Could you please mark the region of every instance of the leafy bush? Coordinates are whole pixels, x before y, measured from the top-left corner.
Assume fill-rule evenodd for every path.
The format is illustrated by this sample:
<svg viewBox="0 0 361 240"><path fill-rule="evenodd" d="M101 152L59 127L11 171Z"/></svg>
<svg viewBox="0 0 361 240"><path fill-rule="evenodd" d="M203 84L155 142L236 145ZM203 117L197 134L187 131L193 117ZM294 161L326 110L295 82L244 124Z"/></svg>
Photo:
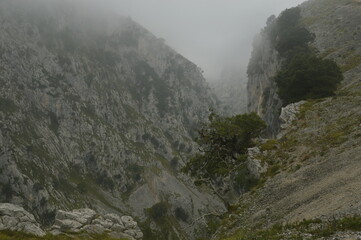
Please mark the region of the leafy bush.
<svg viewBox="0 0 361 240"><path fill-rule="evenodd" d="M175 214L176 218L183 221L183 222L187 222L187 221L189 217L188 213L181 207L177 207L175 210Z"/></svg>
<svg viewBox="0 0 361 240"><path fill-rule="evenodd" d="M149 216L156 221L160 221L165 217L167 216L167 207L165 202L159 202L152 206L151 208L147 209L148 213Z"/></svg>
<svg viewBox="0 0 361 240"><path fill-rule="evenodd" d="M199 130L197 139L196 140L200 147L201 152L193 156L183 169L184 172L189 173L193 176L208 178L215 175L224 175L234 168L234 164L238 164L246 158L241 157L241 155L246 155L247 149L253 146L252 138L259 136L262 131L266 126L263 120L255 113L239 115L224 118L212 113L209 118L209 123L205 125Z"/></svg>
<svg viewBox="0 0 361 240"><path fill-rule="evenodd" d="M312 99L325 97L333 95L339 83L343 80L343 76L336 63L331 60L324 60L314 55L298 53L297 55L293 56L289 63L284 66L277 74L275 78L278 88L278 93L280 97L285 105L305 99Z"/></svg>

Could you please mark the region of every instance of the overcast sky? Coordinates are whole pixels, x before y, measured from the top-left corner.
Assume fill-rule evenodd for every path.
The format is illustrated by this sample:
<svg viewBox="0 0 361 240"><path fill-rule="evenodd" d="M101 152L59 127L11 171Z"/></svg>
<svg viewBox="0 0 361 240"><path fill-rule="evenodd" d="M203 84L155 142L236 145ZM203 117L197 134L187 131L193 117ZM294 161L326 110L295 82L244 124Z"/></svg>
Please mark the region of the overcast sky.
<svg viewBox="0 0 361 240"><path fill-rule="evenodd" d="M113 9L123 15L129 16L152 32L158 37L164 38L167 44L174 48L175 50L195 63L205 71L206 78L213 78L218 76L224 65L232 64L242 66L246 66L250 56L252 43L254 37L265 24L267 18L273 14L277 15L283 10L290 7L296 6L305 0L188 0L109 0Z"/></svg>

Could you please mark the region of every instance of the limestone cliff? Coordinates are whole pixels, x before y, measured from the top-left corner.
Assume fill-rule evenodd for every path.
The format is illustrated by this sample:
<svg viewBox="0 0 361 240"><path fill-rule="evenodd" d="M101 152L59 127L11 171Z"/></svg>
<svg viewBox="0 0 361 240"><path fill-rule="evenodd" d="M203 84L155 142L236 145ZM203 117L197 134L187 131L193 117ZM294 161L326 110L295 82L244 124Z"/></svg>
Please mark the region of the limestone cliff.
<svg viewBox="0 0 361 240"><path fill-rule="evenodd" d="M272 78L281 67L281 60L271 41L269 34L275 23L276 18L271 16L268 20L267 25L256 37L253 44L253 52L249 63L247 72L248 76L247 93L248 91L248 112L257 112L266 122L268 126L267 131L269 135L276 135L279 129L279 120L278 120L282 103L277 94L276 84Z"/></svg>
<svg viewBox="0 0 361 240"><path fill-rule="evenodd" d="M324 0L319 1L308 1L300 5L302 17L301 25L306 28L311 32L315 34L315 41L313 45L319 52L320 57L333 59L340 65L345 76L344 86L357 79L358 67L360 61L360 45L358 41L360 37L360 27L358 21L359 1L355 0L344 0L340 1ZM279 55L272 43L270 35L277 19L272 15L267 21L267 25L256 38L254 43L252 56L248 68L248 110L258 112L269 125L268 134L275 136L279 130L280 124L278 119L282 103L277 94L277 88L273 78L278 70L279 70L283 60Z"/></svg>
<svg viewBox="0 0 361 240"><path fill-rule="evenodd" d="M187 156L196 149L192 137L198 124L207 118L208 110L214 103L209 89L197 66L174 51L141 26L130 19L102 14L95 16L96 11L69 5L70 1L44 1L6 0L0 2L0 191L0 201L16 203L31 211L45 225L54 220L54 208L68 209L90 207L100 212L111 211L135 217L146 228L145 237L155 239L167 236L173 239L195 236L195 230L202 227L203 214L223 212L225 206L217 197L194 186L191 180L178 172ZM155 237L151 234L157 230L163 231ZM159 215L168 221L157 222ZM157 206L162 206L162 212L157 212Z"/></svg>

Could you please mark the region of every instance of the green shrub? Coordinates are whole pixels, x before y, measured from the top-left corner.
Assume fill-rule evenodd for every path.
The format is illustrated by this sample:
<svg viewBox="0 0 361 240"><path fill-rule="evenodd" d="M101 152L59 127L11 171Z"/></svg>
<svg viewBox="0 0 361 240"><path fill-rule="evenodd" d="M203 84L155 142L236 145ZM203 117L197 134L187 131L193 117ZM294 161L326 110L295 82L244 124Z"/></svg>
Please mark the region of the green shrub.
<svg viewBox="0 0 361 240"><path fill-rule="evenodd" d="M167 215L167 208L166 203L162 201L162 202L157 203L147 210L149 216L156 221L160 221L166 217Z"/></svg>
<svg viewBox="0 0 361 240"><path fill-rule="evenodd" d="M181 207L177 207L175 210L175 217L178 219L184 221L182 222L187 222L187 221L189 217L188 213Z"/></svg>
<svg viewBox="0 0 361 240"><path fill-rule="evenodd" d="M209 123L204 125L198 132L197 142L200 146L201 153L198 153L193 156L183 169L183 171L197 177L204 178L209 178L216 175L224 175L234 169L235 164L240 164L245 158L240 156L247 154L247 149L253 146L252 138L258 137L262 131L266 126L263 120L255 113L239 115L224 118L212 113L209 118Z"/></svg>
<svg viewBox="0 0 361 240"><path fill-rule="evenodd" d="M334 93L339 83L343 80L343 76L336 63L331 60L324 60L316 56L308 54L297 53L292 57L288 63L284 65L282 69L276 74L275 78L278 88L278 94L283 101L284 105L306 99L313 99L326 97L334 95Z"/></svg>
<svg viewBox="0 0 361 240"><path fill-rule="evenodd" d="M282 100L284 105L306 99L313 99L326 97L334 95L338 85L343 79L342 73L340 69L334 61L324 59L317 57L315 51L308 44L315 40L315 35L309 32L307 29L300 26L300 9L298 7L289 9L281 13L276 22L276 27L273 27L270 35L277 51L284 59L284 63L274 78L278 88L278 92L279 96Z"/></svg>

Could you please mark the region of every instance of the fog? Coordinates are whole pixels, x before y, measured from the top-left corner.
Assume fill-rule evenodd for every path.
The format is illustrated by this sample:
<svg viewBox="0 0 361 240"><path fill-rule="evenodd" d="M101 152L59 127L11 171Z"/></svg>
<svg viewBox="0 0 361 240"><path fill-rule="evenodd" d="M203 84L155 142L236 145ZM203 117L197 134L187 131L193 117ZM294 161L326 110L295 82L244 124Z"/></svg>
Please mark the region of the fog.
<svg viewBox="0 0 361 240"><path fill-rule="evenodd" d="M90 15L101 17L105 13L115 13L130 17L160 38L163 38L168 45L203 69L205 77L209 80L215 80L219 78L223 69L236 68L245 69L249 60L252 49L252 43L255 36L265 25L267 18L273 14L277 15L283 10L299 4L305 0L253 0L249 1L241 0L17 0L30 5L35 2L49 3L53 2L79 4L79 8ZM97 10L94 14L94 4Z"/></svg>
<svg viewBox="0 0 361 240"><path fill-rule="evenodd" d="M152 32L158 37L164 38L165 42L181 54L195 63L205 71L204 76L209 79L216 79L224 67L230 66L239 66L244 68L247 64L251 53L252 43L254 37L265 24L268 17L273 14L277 15L283 10L290 7L296 6L305 0L254 0L250 1L240 0L107 0L113 10L122 15L129 16Z"/></svg>

